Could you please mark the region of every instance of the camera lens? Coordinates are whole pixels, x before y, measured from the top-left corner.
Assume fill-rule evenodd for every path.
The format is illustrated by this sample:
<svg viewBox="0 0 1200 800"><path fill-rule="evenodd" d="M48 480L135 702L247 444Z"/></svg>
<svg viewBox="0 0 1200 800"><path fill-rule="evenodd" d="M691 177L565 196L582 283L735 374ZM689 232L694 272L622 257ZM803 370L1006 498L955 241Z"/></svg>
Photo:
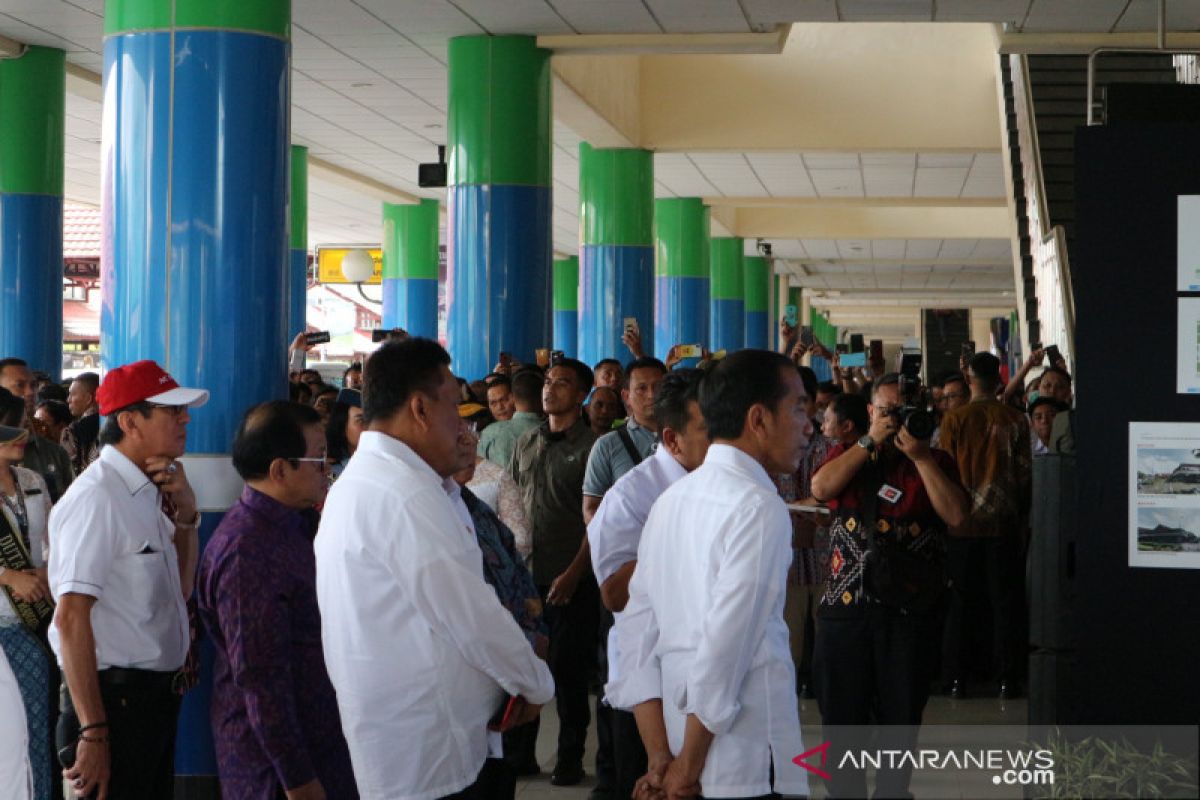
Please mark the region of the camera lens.
<svg viewBox="0 0 1200 800"><path fill-rule="evenodd" d="M918 440L927 440L931 438L934 432L936 425L933 415L922 409L913 409L908 413L904 424L908 433Z"/></svg>

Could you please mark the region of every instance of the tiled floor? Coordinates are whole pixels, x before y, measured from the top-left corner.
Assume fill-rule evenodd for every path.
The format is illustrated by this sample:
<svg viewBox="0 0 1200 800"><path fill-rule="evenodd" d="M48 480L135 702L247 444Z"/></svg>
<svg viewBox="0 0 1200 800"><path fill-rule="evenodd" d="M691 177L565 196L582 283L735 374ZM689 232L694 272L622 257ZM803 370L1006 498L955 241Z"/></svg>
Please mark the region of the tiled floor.
<svg viewBox="0 0 1200 800"><path fill-rule="evenodd" d="M550 772L553 768L558 725L554 708L552 703L543 708L542 721L537 747L537 758L543 769L542 775L520 780L516 796L522 800L585 800L595 784L594 759L596 743L594 725L590 726L585 761L587 776L581 785L574 787L554 787L549 782ZM1024 700L1000 701L994 698L982 698L957 701L938 696L931 698L924 715L925 726L950 724L979 726L986 725L1023 725L1026 720L1026 704ZM802 726L806 744L819 745L820 719L815 700L800 700ZM953 773L940 773L936 776L938 797L954 793L957 780ZM915 780L912 788L917 797L923 796L922 788L932 788L927 777L924 784ZM1021 797L1020 789L1003 793L998 790L994 797ZM823 797L824 793L815 780L813 797ZM978 796L978 791L972 791L972 796Z"/></svg>

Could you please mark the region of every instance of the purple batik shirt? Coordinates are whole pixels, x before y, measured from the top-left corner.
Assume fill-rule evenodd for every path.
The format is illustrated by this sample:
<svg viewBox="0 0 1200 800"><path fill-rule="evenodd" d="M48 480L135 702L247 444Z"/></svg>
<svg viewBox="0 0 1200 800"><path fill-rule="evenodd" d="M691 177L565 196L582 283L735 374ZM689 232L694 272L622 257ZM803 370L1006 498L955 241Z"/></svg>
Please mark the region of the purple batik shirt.
<svg viewBox="0 0 1200 800"><path fill-rule="evenodd" d="M329 800L357 797L349 753L342 731L336 699L323 659L320 618L315 588L316 568L312 544L317 522L316 513L294 510L247 486L238 502L228 511L203 552L197 589L201 619L216 652L210 717L224 800L278 800L282 789L293 789L318 777Z"/></svg>

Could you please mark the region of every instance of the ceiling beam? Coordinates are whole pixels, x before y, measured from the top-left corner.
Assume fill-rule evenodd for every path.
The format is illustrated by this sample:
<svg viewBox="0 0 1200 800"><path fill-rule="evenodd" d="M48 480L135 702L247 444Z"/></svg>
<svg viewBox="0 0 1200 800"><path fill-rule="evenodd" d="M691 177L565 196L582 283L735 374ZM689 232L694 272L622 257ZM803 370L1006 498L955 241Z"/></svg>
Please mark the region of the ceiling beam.
<svg viewBox="0 0 1200 800"><path fill-rule="evenodd" d="M741 208L768 207L793 208L828 207L837 208L863 208L896 207L931 208L948 207L979 208L1007 207L1006 197L981 198L874 197L765 197L707 196L702 199L705 204L713 207L724 206L735 206Z"/></svg>
<svg viewBox="0 0 1200 800"><path fill-rule="evenodd" d="M724 33L700 33L547 35L537 36L538 47L551 50L557 55L733 54L737 55L756 54L779 54L787 41L791 27L789 23L776 25L775 30L764 32Z"/></svg>
<svg viewBox="0 0 1200 800"><path fill-rule="evenodd" d="M907 308L1010 308L1015 307L1015 295L1011 292L997 291L993 292L963 291L928 289L910 292L904 291L830 291L823 294L820 290L812 290L811 302L814 308L860 307Z"/></svg>
<svg viewBox="0 0 1200 800"><path fill-rule="evenodd" d="M0 34L0 58L15 58L19 57L23 54L25 47L23 43Z"/></svg>
<svg viewBox="0 0 1200 800"><path fill-rule="evenodd" d="M733 229L734 234L746 238L831 239L892 239L1007 238L1010 229L1006 206L980 207L965 207L947 205L940 207L856 207L843 208L823 206L786 208L758 207L736 209L736 224Z"/></svg>
<svg viewBox="0 0 1200 800"><path fill-rule="evenodd" d="M1126 49L1130 48L1152 50L1157 49L1157 32L1101 33L1019 33L1002 33L999 39L1000 54L1075 54L1086 55L1097 49L1108 48ZM1167 50L1200 50L1200 32L1167 32L1166 37Z"/></svg>

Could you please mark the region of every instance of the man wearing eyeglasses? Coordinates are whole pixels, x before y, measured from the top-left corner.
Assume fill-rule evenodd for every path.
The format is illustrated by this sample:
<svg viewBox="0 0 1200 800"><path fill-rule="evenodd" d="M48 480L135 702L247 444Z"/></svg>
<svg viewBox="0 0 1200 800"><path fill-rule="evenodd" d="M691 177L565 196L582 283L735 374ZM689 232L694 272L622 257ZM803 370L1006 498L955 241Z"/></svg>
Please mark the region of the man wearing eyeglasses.
<svg viewBox="0 0 1200 800"><path fill-rule="evenodd" d="M107 418L100 432L101 456L68 490L50 514L49 584L58 606L48 636L65 678L57 736L64 773L77 797L161 798L172 796L174 739L180 698L172 684L188 653L190 638L185 600L192 592L197 561L199 516L195 497L179 459L185 451L189 410L208 402L208 390L181 387L154 361L140 361L109 371L98 391L99 411Z"/></svg>
<svg viewBox="0 0 1200 800"><path fill-rule="evenodd" d="M317 410L297 403L275 400L249 409L233 441L231 461L246 485L238 502L226 513L204 551L197 581L199 614L216 652L211 713L222 796L227 800L352 798L357 796L349 752L342 731L335 693L327 672L321 646L321 624L316 593L316 564L312 544L319 518L313 508L324 500L328 485L324 428Z"/></svg>

